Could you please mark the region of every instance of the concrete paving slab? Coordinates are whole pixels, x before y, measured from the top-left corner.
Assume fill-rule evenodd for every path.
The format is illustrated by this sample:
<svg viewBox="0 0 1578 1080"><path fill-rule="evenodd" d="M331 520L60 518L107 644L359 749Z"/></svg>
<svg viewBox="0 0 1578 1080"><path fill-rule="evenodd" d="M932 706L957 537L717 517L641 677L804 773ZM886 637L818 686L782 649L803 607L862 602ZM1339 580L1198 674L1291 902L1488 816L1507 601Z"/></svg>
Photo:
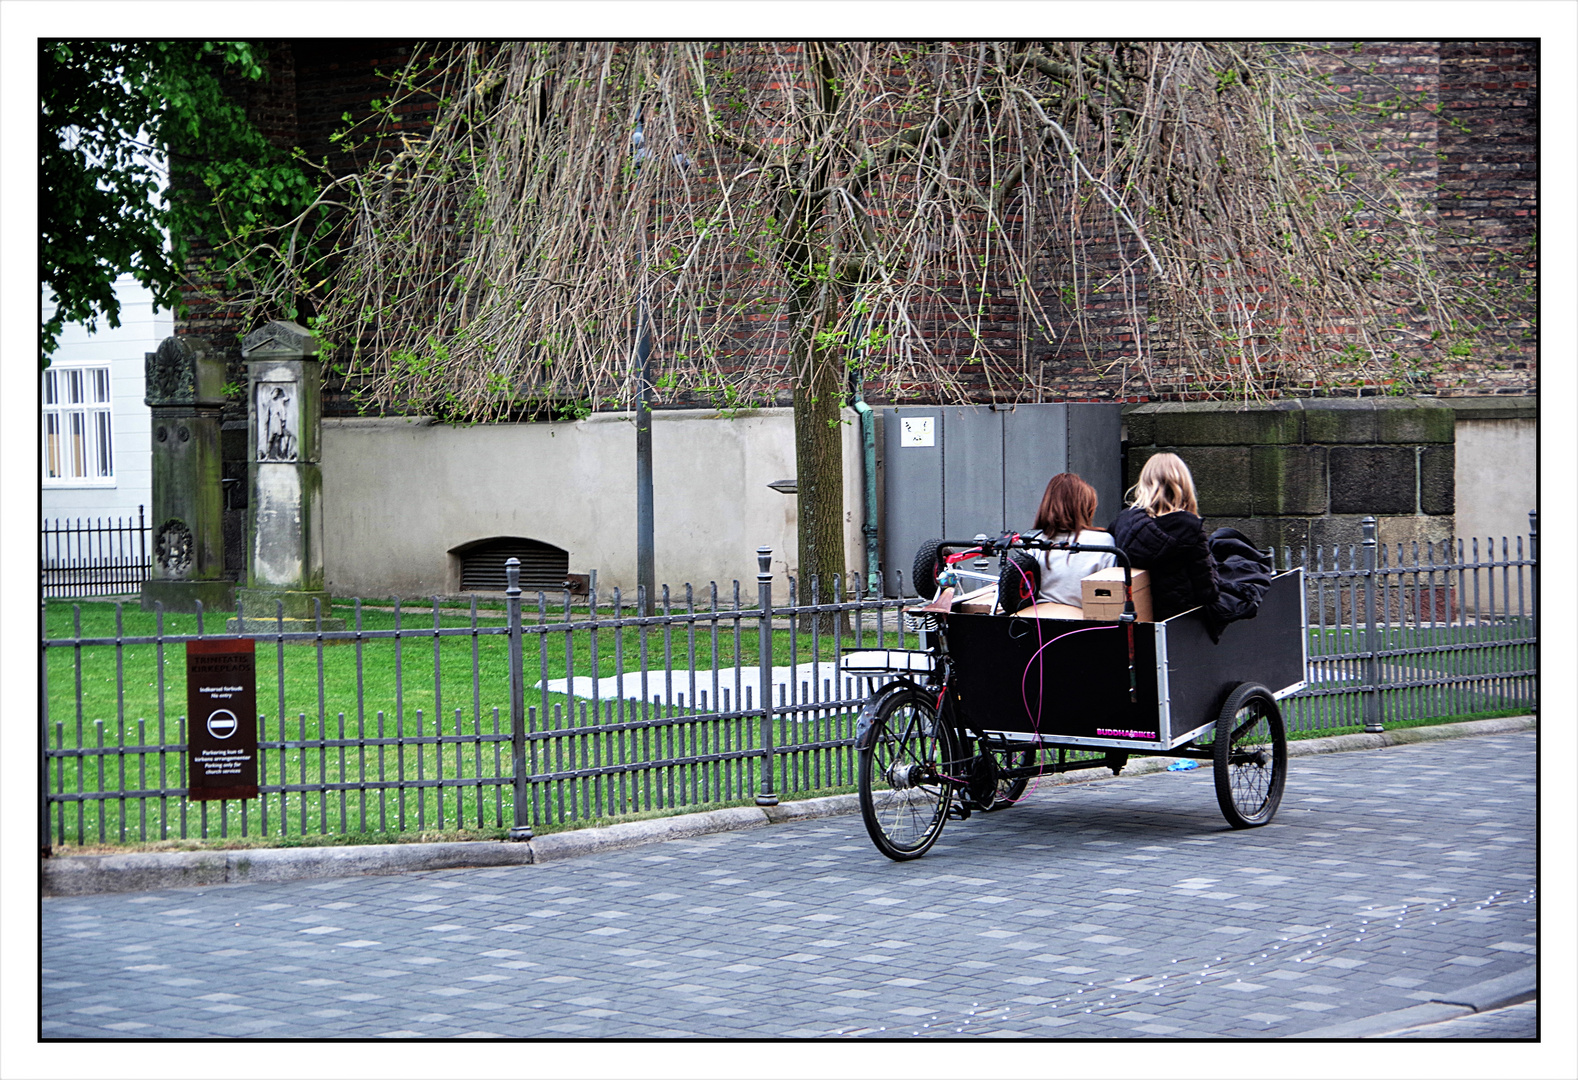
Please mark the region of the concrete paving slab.
<svg viewBox="0 0 1578 1080"><path fill-rule="evenodd" d="M1537 969L1531 965L1525 968L1500 977L1465 987L1439 998L1444 1003L1466 1006L1477 1013L1521 1002L1534 997L1537 992Z"/></svg>
<svg viewBox="0 0 1578 1080"><path fill-rule="evenodd" d="M568 831L534 838L530 843L534 861L545 862L613 851L664 841L737 830L765 827L770 820L760 807L737 807L701 813L617 824L599 828Z"/></svg>
<svg viewBox="0 0 1578 1080"><path fill-rule="evenodd" d="M1476 1013L1500 1009L1533 999L1537 988L1537 969L1531 965L1505 975L1434 996L1431 1000L1421 1004L1302 1033L1299 1038L1339 1039L1368 1038L1393 1035L1399 1032L1456 1019Z"/></svg>
<svg viewBox="0 0 1578 1080"><path fill-rule="evenodd" d="M1389 1033L1385 1038L1396 1039L1441 1041L1446 1040L1509 1040L1532 1041L1540 1038L1538 1003L1531 1001L1498 1009L1494 1009ZM1568 1058L1568 1070L1572 1072L1572 1062Z"/></svg>

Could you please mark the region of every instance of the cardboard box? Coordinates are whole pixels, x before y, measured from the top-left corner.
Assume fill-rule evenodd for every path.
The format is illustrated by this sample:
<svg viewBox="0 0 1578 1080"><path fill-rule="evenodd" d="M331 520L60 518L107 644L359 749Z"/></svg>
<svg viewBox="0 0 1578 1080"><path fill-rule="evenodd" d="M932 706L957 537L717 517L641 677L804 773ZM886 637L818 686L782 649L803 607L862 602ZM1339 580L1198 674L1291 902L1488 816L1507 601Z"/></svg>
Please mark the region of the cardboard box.
<svg viewBox="0 0 1578 1080"><path fill-rule="evenodd" d="M956 598L953 604L953 610L967 613L990 614L995 610L998 586L993 584Z"/></svg>
<svg viewBox="0 0 1578 1080"><path fill-rule="evenodd" d="M1124 609L1124 569L1120 566L1115 566L1082 579L1082 610L1087 620L1117 621ZM1148 571L1134 570L1131 578L1132 594L1137 620L1143 622L1153 622Z"/></svg>
<svg viewBox="0 0 1578 1080"><path fill-rule="evenodd" d="M1049 601L1041 601L1016 613L1021 617L1031 617L1062 620L1079 621L1085 618L1082 608Z"/></svg>

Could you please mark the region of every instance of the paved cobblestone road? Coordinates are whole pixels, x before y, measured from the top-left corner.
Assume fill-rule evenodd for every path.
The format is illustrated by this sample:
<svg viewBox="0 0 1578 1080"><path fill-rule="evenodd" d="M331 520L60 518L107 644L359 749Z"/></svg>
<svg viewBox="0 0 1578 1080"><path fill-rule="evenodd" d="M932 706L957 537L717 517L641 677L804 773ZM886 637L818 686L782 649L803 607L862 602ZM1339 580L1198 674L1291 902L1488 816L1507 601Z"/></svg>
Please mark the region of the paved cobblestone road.
<svg viewBox="0 0 1578 1080"><path fill-rule="evenodd" d="M1285 1036L1398 1009L1532 965L1536 941L1534 735L1518 733L1296 759L1276 823L1260 830L1230 831L1215 806L1210 769L1041 788L1013 809L951 823L926 859L895 865L874 851L855 816L710 836L537 866L44 900L42 1034L46 1037L661 1037L932 1036L1161 1038Z"/></svg>

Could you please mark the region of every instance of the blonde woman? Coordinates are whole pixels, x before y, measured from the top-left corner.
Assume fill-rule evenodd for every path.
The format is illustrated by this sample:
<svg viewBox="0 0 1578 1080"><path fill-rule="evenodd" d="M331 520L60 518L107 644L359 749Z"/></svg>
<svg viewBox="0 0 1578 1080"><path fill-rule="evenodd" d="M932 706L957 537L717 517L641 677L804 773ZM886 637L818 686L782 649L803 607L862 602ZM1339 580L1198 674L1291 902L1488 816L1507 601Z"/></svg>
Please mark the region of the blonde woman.
<svg viewBox="0 0 1578 1080"><path fill-rule="evenodd" d="M1110 528L1115 544L1127 554L1134 568L1148 570L1154 617L1160 621L1198 606L1210 606L1218 597L1218 580L1198 509L1193 479L1186 464L1177 455L1163 452L1148 458L1131 493L1131 505L1120 513Z"/></svg>

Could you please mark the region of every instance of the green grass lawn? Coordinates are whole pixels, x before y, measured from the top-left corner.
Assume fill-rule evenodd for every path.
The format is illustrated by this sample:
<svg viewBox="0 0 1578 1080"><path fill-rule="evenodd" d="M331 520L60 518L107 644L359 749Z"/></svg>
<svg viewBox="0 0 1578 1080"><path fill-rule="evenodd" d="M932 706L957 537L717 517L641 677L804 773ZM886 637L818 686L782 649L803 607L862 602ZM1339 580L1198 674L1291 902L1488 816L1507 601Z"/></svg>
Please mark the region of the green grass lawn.
<svg viewBox="0 0 1578 1080"><path fill-rule="evenodd" d="M56 808L51 818L64 833L86 843L261 831L282 837L459 828L506 828L513 820L513 789L492 781L510 777L508 642L502 618L478 618L440 613L437 625L463 633L433 637L433 608L396 611L362 607L359 626L366 633L402 630L415 636L326 643L256 641L257 692L263 785L347 784L347 791L276 793L264 799L195 805L179 797L79 802ZM546 689L553 679L648 670L650 691L659 692L666 669L727 672L759 664L757 620L726 615L688 624L564 631L564 612L526 611L523 649L529 731L553 735L531 740L527 771L535 776L592 768L601 775L531 785L533 827L550 827L565 820L737 800L755 792L762 725L754 718L720 713L709 673L697 678L709 709L699 715L682 684L686 708L604 700L597 705ZM185 755L167 748L185 744L186 686L183 643L85 646L47 649L48 744L51 750L88 751L51 761L52 792L153 791L185 788ZM156 617L131 605L62 602L46 607L47 637L153 637ZM774 665L834 660L840 647L875 644L876 618L868 613L843 636L776 629L772 636ZM793 753L780 763L777 787L789 796L853 781L840 753L825 749ZM849 738L854 716L840 708L801 722L774 720L775 746ZM164 635L195 634L195 616L166 615ZM710 759L629 774L622 766L679 758ZM883 613L884 644L897 645L895 615ZM355 605L336 603L332 614L357 627ZM204 629L223 632L222 616L207 616ZM138 748L129 754L95 752L119 747ZM406 790L378 786L404 779ZM585 608L570 617L584 623Z"/></svg>

